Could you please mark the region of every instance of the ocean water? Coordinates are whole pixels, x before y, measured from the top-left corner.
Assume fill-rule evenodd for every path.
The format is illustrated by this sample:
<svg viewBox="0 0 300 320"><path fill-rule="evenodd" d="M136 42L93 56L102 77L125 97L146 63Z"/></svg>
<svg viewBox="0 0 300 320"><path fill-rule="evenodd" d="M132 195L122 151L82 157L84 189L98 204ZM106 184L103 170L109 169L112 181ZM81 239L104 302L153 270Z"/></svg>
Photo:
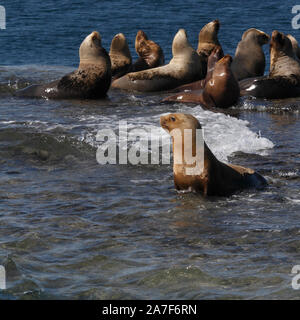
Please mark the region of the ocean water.
<svg viewBox="0 0 300 320"><path fill-rule="evenodd" d="M0 31L0 264L6 267L6 290L0 290L0 299L299 299L300 292L292 289L292 267L300 263L300 121L299 116L300 98L271 101L243 98L225 114L203 110L200 105L162 104L161 100L166 94L135 94L109 90L107 99L99 101L73 100L54 101L39 99L23 99L12 96L15 90L34 83L46 83L75 69L78 64L78 48L85 36L95 29L100 32L104 46L109 50L111 40L116 33L123 32L128 40L132 55L135 60L134 42L136 33L141 28L163 48L167 63L171 57L171 45L173 37L179 28L185 28L191 44L196 48L198 32L205 23L218 18L221 23L219 38L225 53L233 54L243 32L252 26L270 34L275 29L291 34L300 40L300 33L291 26L293 2L251 1L244 3L237 1L96 1L9 1L0 2L6 9L6 29ZM155 129L154 139L166 134L159 127L159 116L169 112L185 112L195 115L203 125L206 142L219 159L253 168L266 177L270 186L261 191L247 190L227 198L206 198L190 193L176 193L173 184L172 166L168 164L129 165L101 165L95 160L99 141L95 138L99 129L111 129L117 132L120 119L126 121L129 129ZM269 62L268 46L264 46L268 67Z"/></svg>

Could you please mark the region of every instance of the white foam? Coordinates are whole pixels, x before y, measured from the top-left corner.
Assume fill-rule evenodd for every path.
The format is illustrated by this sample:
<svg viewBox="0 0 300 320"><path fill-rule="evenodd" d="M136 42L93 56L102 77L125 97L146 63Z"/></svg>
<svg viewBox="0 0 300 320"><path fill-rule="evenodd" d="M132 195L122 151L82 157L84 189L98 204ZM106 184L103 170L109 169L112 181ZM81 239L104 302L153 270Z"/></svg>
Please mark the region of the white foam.
<svg viewBox="0 0 300 320"><path fill-rule="evenodd" d="M249 129L247 121L238 119L222 113L216 113L204 110L199 106L193 108L185 106L181 106L177 112L189 113L195 116L201 124L204 130L204 137L207 144L218 159L222 161L228 161L228 157L237 152L243 152L264 155L270 149L274 147L273 142L259 134L254 132ZM103 129L112 129L117 135L119 128L119 120L117 116L111 115L106 117L100 116L83 117L80 121L93 130L83 131L79 140L84 141L95 147L101 145L96 140L97 131ZM152 116L126 118L121 120L127 121L127 131L129 132L133 129L143 129L151 134L152 140L156 141L162 139L163 144L169 143L169 135L159 126L159 121L161 114L157 114Z"/></svg>

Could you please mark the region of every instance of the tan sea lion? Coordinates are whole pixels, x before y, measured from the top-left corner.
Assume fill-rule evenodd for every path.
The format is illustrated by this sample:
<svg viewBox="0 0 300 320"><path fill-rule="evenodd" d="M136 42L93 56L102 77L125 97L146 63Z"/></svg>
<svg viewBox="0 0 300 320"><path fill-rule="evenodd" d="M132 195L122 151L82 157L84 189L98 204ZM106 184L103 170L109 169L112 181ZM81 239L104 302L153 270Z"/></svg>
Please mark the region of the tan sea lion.
<svg viewBox="0 0 300 320"><path fill-rule="evenodd" d="M118 78L122 76L128 72L132 65L132 59L126 38L123 33L118 33L118 34L114 36L111 43L109 55L111 60L112 78L113 80Z"/></svg>
<svg viewBox="0 0 300 320"><path fill-rule="evenodd" d="M199 193L205 196L228 196L236 192L246 188L262 188L267 185L266 180L260 175L251 169L246 168L236 165L222 163L216 158L203 140L199 141L197 135L197 130L201 130L201 126L197 119L190 114L175 113L161 116L160 121L161 127L171 134L173 146L173 156L174 162L173 166L174 182L176 190L187 190ZM186 136L188 132L184 130L190 130L192 135ZM191 150L188 149L187 143L191 144ZM178 140L178 132L182 138ZM188 142L188 137L193 140Z"/></svg>
<svg viewBox="0 0 300 320"><path fill-rule="evenodd" d="M207 81L204 90L197 90L186 92L179 93L170 97L165 98L164 101L172 101L185 103L189 102L194 103L199 103L205 107L209 108L213 107L218 108L226 108L231 106L236 103L239 98L240 92L238 83L233 74L231 70L230 66L232 59L230 55L226 55L216 63L213 72L211 79Z"/></svg>
<svg viewBox="0 0 300 320"><path fill-rule="evenodd" d="M163 51L159 45L153 41L148 39L147 35L141 30L139 30L136 35L135 46L136 51L139 57L137 61L132 65L129 72L136 72L153 68L161 66L164 64L164 56Z"/></svg>
<svg viewBox="0 0 300 320"><path fill-rule="evenodd" d="M201 59L202 63L202 67L204 71L203 78L206 76L207 64L208 58L213 50L214 50L215 46L221 46L218 39L218 32L220 27L220 23L217 19L215 20L210 22L203 27L200 31L198 37L198 43L197 52L199 55ZM222 50L222 52L222 57L224 54Z"/></svg>
<svg viewBox="0 0 300 320"><path fill-rule="evenodd" d="M173 57L170 62L166 65L138 72L130 73L116 80L112 83L112 87L126 90L146 92L160 91L172 89L180 85L192 82L199 79L199 76L202 72L201 62L197 53L191 46L188 41L186 33L184 29L180 29L175 36L173 40L172 49Z"/></svg>
<svg viewBox="0 0 300 320"><path fill-rule="evenodd" d="M111 64L109 56L106 51L101 45L101 39L100 34L96 31L94 31L84 39L79 49L80 63L78 69L71 73L66 75L60 79L44 85L33 85L24 89L17 91L16 96L32 97L41 97L53 99L97 99L105 96L110 86L111 80Z"/></svg>
<svg viewBox="0 0 300 320"><path fill-rule="evenodd" d="M221 46L215 46L208 59L207 66L207 70L206 77L203 79L184 85L178 87L171 91L174 92L180 92L204 89L205 86L207 82L211 79L216 62L220 60L224 55Z"/></svg>
<svg viewBox="0 0 300 320"><path fill-rule="evenodd" d="M241 80L247 78L261 76L263 76L265 68L265 56L261 46L268 43L270 38L265 32L259 30L254 28L251 28L244 32L242 36L242 40L238 43L233 60L231 67L234 74L237 80Z"/></svg>
<svg viewBox="0 0 300 320"><path fill-rule="evenodd" d="M280 99L300 96L300 63L295 57L292 44L289 38L282 33L275 30L272 33L270 45L270 71L268 76L246 79L239 82L241 95L251 95L259 98L274 99Z"/></svg>
<svg viewBox="0 0 300 320"><path fill-rule="evenodd" d="M300 59L300 49L298 45L298 42L292 35L288 34L287 36L290 40L291 41L294 53L297 58Z"/></svg>

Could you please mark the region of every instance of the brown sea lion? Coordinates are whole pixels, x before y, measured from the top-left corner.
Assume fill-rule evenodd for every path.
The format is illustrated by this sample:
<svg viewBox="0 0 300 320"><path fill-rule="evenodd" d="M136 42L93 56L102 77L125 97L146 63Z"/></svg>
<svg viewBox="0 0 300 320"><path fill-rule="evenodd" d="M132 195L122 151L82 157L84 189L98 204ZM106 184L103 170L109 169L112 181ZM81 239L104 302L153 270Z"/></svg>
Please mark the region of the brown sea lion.
<svg viewBox="0 0 300 320"><path fill-rule="evenodd" d="M251 28L243 33L242 40L238 43L233 60L231 67L234 74L237 80L241 80L247 78L261 76L263 76L265 68L265 56L261 46L268 43L270 38L266 33L255 28Z"/></svg>
<svg viewBox="0 0 300 320"><path fill-rule="evenodd" d="M111 64L109 56L106 51L101 45L101 39L100 34L96 31L94 31L84 39L79 49L80 63L78 69L71 73L66 75L60 79L44 85L33 85L21 90L17 91L16 95L26 97L40 97L54 99L97 99L105 96L110 86L111 80Z"/></svg>
<svg viewBox="0 0 300 320"><path fill-rule="evenodd" d="M274 99L280 99L300 96L300 63L295 57L292 44L289 38L282 33L275 30L272 33L270 45L270 71L268 76L246 79L239 82L241 95L251 95L259 98Z"/></svg>
<svg viewBox="0 0 300 320"><path fill-rule="evenodd" d="M201 126L197 119L190 114L175 113L161 116L160 121L161 127L167 131L172 136L174 165L173 165L174 182L176 190L187 190L199 193L205 196L228 196L236 192L246 188L262 188L267 185L266 180L260 175L251 169L246 168L236 165L222 163L216 158L203 140ZM190 136L186 130L190 131Z"/></svg>
<svg viewBox="0 0 300 320"><path fill-rule="evenodd" d="M300 59L300 49L298 45L298 42L292 35L288 34L287 36L290 40L291 41L294 53L297 58Z"/></svg>
<svg viewBox="0 0 300 320"><path fill-rule="evenodd" d="M213 50L214 50L215 46L221 46L218 39L218 32L220 27L220 23L217 19L213 21L212 21L207 24L200 30L198 38L198 45L197 52L199 55L201 59L202 63L202 69L205 71L202 77L203 79L206 75L207 65L208 58ZM224 55L222 50L222 56Z"/></svg>
<svg viewBox="0 0 300 320"><path fill-rule="evenodd" d="M147 92L160 91L172 89L180 85L192 82L198 80L199 76L202 72L201 62L197 53L191 46L188 41L186 33L184 29L180 29L175 36L173 40L172 49L173 57L170 62L166 65L138 72L130 73L116 80L112 83L112 87L122 89L134 91Z"/></svg>
<svg viewBox="0 0 300 320"><path fill-rule="evenodd" d="M114 36L111 43L109 55L111 60L112 78L113 80L118 78L122 76L127 73L132 65L132 59L128 45L127 41L123 33L118 33L118 34Z"/></svg>
<svg viewBox="0 0 300 320"><path fill-rule="evenodd" d="M135 46L136 51L139 57L137 61L132 65L129 72L136 72L149 69L161 66L164 64L164 56L163 51L159 45L153 41L149 40L146 34L141 30L139 30L136 35Z"/></svg>
<svg viewBox="0 0 300 320"><path fill-rule="evenodd" d="M207 70L206 77L203 79L184 85L178 87L171 91L174 92L179 92L197 90L204 89L205 86L207 82L211 79L216 62L220 60L224 55L221 46L215 46L208 59L207 66Z"/></svg>
<svg viewBox="0 0 300 320"><path fill-rule="evenodd" d="M226 55L216 63L213 72L211 79L207 81L204 90L198 90L187 92L179 93L170 97L165 98L164 101L173 101L185 103L189 102L194 103L199 103L205 107L209 108L213 107L218 108L226 108L231 106L236 103L239 98L239 94L240 92L238 83L233 74L231 70L230 66L232 59L230 55Z"/></svg>

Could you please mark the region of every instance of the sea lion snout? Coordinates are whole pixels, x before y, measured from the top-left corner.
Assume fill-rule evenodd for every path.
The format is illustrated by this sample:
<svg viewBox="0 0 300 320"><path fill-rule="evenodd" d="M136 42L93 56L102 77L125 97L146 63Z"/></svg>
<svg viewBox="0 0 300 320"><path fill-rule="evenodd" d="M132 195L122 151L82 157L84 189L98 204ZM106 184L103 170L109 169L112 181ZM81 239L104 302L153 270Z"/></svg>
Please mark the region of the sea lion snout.
<svg viewBox="0 0 300 320"><path fill-rule="evenodd" d="M272 33L272 37L271 42L274 43L272 42L277 42L281 44L282 46L284 43L284 35L283 33L276 30L275 29Z"/></svg>
<svg viewBox="0 0 300 320"><path fill-rule="evenodd" d="M233 60L231 56L228 54L227 54L217 62L217 64L228 63L229 65L231 64Z"/></svg>
<svg viewBox="0 0 300 320"><path fill-rule="evenodd" d="M261 45L267 44L269 42L270 38L270 36L266 33L262 31L260 31L260 35L259 40L261 41L259 41Z"/></svg>
<svg viewBox="0 0 300 320"><path fill-rule="evenodd" d="M91 37L92 41L98 40L101 41L101 37L98 31L94 31L91 33Z"/></svg>
<svg viewBox="0 0 300 320"><path fill-rule="evenodd" d="M162 128L168 131L169 131L169 127L168 125L170 118L169 120L170 115L164 115L160 117L160 124ZM174 117L173 117L174 119L176 118Z"/></svg>
<svg viewBox="0 0 300 320"><path fill-rule="evenodd" d="M220 21L217 19L216 18L213 22L213 24L214 24L217 31L219 30L220 26Z"/></svg>

